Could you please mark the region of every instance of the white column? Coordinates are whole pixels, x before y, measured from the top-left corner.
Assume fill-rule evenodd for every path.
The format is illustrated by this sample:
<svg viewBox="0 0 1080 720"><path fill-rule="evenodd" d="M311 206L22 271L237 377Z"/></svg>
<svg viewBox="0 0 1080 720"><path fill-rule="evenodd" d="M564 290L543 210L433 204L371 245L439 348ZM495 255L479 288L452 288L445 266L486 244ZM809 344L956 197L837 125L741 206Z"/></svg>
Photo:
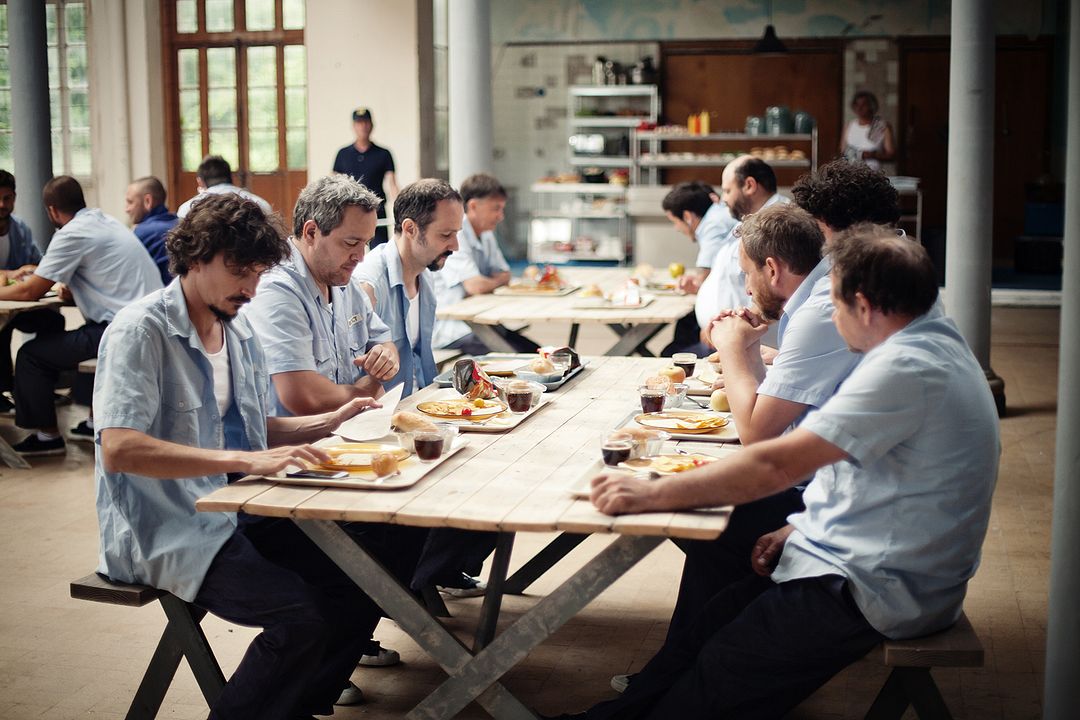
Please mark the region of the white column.
<svg viewBox="0 0 1080 720"><path fill-rule="evenodd" d="M995 42L993 19L993 4L982 0L955 0L951 7L951 34L950 65L946 273L947 311L955 321L986 373L1000 410L1004 410L1004 384L990 369L990 333L993 197Z"/></svg>
<svg viewBox="0 0 1080 720"><path fill-rule="evenodd" d="M1080 434L1080 327L1080 0L1070 0L1067 126L1065 169L1065 212L1058 397L1050 586L1043 719L1064 720L1074 718L1080 703L1080 615L1076 601L1080 594Z"/></svg>
<svg viewBox="0 0 1080 720"><path fill-rule="evenodd" d="M10 79L13 99L11 111L14 170L19 197L17 207L18 213L29 225L37 245L44 250L54 231L42 203L42 188L52 177L52 158L45 9L45 4L39 0L9 0L7 8Z"/></svg>
<svg viewBox="0 0 1080 720"><path fill-rule="evenodd" d="M449 141L450 182L456 186L466 177L477 172L491 172L493 164L493 122L490 23L490 0L454 0L448 7Z"/></svg>

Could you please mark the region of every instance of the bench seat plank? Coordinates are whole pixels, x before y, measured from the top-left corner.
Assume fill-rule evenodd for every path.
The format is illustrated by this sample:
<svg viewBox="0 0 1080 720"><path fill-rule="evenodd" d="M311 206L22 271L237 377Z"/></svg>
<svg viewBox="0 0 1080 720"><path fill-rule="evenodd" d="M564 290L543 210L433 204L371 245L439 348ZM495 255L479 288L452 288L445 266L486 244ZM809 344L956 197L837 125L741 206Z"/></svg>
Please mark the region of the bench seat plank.
<svg viewBox="0 0 1080 720"><path fill-rule="evenodd" d="M71 598L134 607L141 607L160 598L165 592L156 588L142 585L111 582L95 572L85 577L70 583Z"/></svg>
<svg viewBox="0 0 1080 720"><path fill-rule="evenodd" d="M981 667L984 663L984 649L978 637L964 613L952 627L932 635L906 640L888 640L883 643L884 664L893 667Z"/></svg>

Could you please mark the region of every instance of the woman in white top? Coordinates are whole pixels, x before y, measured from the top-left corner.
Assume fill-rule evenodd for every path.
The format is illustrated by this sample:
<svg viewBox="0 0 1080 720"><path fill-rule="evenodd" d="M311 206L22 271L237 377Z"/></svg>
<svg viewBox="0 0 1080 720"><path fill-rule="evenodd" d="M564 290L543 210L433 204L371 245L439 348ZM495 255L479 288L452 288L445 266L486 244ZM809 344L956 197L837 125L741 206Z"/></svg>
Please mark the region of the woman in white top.
<svg viewBox="0 0 1080 720"><path fill-rule="evenodd" d="M890 161L895 157L895 147L893 131L888 122L878 115L878 102L874 94L868 91L859 91L854 96L850 107L857 117L848 123L842 135L840 153L851 162L863 162L874 169L881 170L881 162Z"/></svg>

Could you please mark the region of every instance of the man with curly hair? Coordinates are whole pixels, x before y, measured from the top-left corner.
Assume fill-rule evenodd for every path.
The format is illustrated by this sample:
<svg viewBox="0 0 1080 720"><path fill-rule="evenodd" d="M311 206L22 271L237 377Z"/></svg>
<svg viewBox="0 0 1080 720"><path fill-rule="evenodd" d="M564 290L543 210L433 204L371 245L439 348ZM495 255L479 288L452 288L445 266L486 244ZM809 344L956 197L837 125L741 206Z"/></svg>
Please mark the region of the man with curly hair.
<svg viewBox="0 0 1080 720"><path fill-rule="evenodd" d="M254 202L232 193L203 198L167 237L171 271L178 276L171 284L120 311L102 338L94 395L97 446L95 469L101 547L99 571L113 580L155 586L235 624L262 628L218 698L211 700L210 719L251 718L290 720L331 712L378 620L381 611L290 520L220 512L196 512L195 501L226 485L230 476L275 474L292 465L328 461L328 454L306 443L325 437L343 421L376 403L368 398L354 398L333 411L304 417L268 418L268 380L261 346L240 310L254 296L261 274L287 257L290 249L278 225Z"/></svg>
<svg viewBox="0 0 1080 720"><path fill-rule="evenodd" d="M821 166L816 172L804 175L796 181L791 190L792 196L796 204L811 214L818 222L826 236L827 245L833 235L857 223L866 222L892 226L898 222L900 216L899 195L886 176L864 164L856 164L840 159Z"/></svg>

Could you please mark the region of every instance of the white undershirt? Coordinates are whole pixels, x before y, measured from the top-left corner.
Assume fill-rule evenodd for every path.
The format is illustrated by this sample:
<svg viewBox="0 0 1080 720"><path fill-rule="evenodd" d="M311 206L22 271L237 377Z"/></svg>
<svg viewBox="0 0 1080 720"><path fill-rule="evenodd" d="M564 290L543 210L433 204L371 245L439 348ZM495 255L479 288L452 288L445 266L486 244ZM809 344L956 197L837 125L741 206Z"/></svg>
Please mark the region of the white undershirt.
<svg viewBox="0 0 1080 720"><path fill-rule="evenodd" d="M406 324L407 335L411 346L415 347L419 341L420 333L420 322L419 313L420 309L419 292L416 297L410 298L405 298L408 305Z"/></svg>
<svg viewBox="0 0 1080 720"><path fill-rule="evenodd" d="M224 417L232 401L231 374L227 343L227 337L222 326L221 330L223 334L221 349L215 353L205 353L212 367L213 377L214 393L220 417Z"/></svg>
<svg viewBox="0 0 1080 720"><path fill-rule="evenodd" d="M1 235L0 236L0 266L4 266L7 264L10 253L10 233Z"/></svg>

